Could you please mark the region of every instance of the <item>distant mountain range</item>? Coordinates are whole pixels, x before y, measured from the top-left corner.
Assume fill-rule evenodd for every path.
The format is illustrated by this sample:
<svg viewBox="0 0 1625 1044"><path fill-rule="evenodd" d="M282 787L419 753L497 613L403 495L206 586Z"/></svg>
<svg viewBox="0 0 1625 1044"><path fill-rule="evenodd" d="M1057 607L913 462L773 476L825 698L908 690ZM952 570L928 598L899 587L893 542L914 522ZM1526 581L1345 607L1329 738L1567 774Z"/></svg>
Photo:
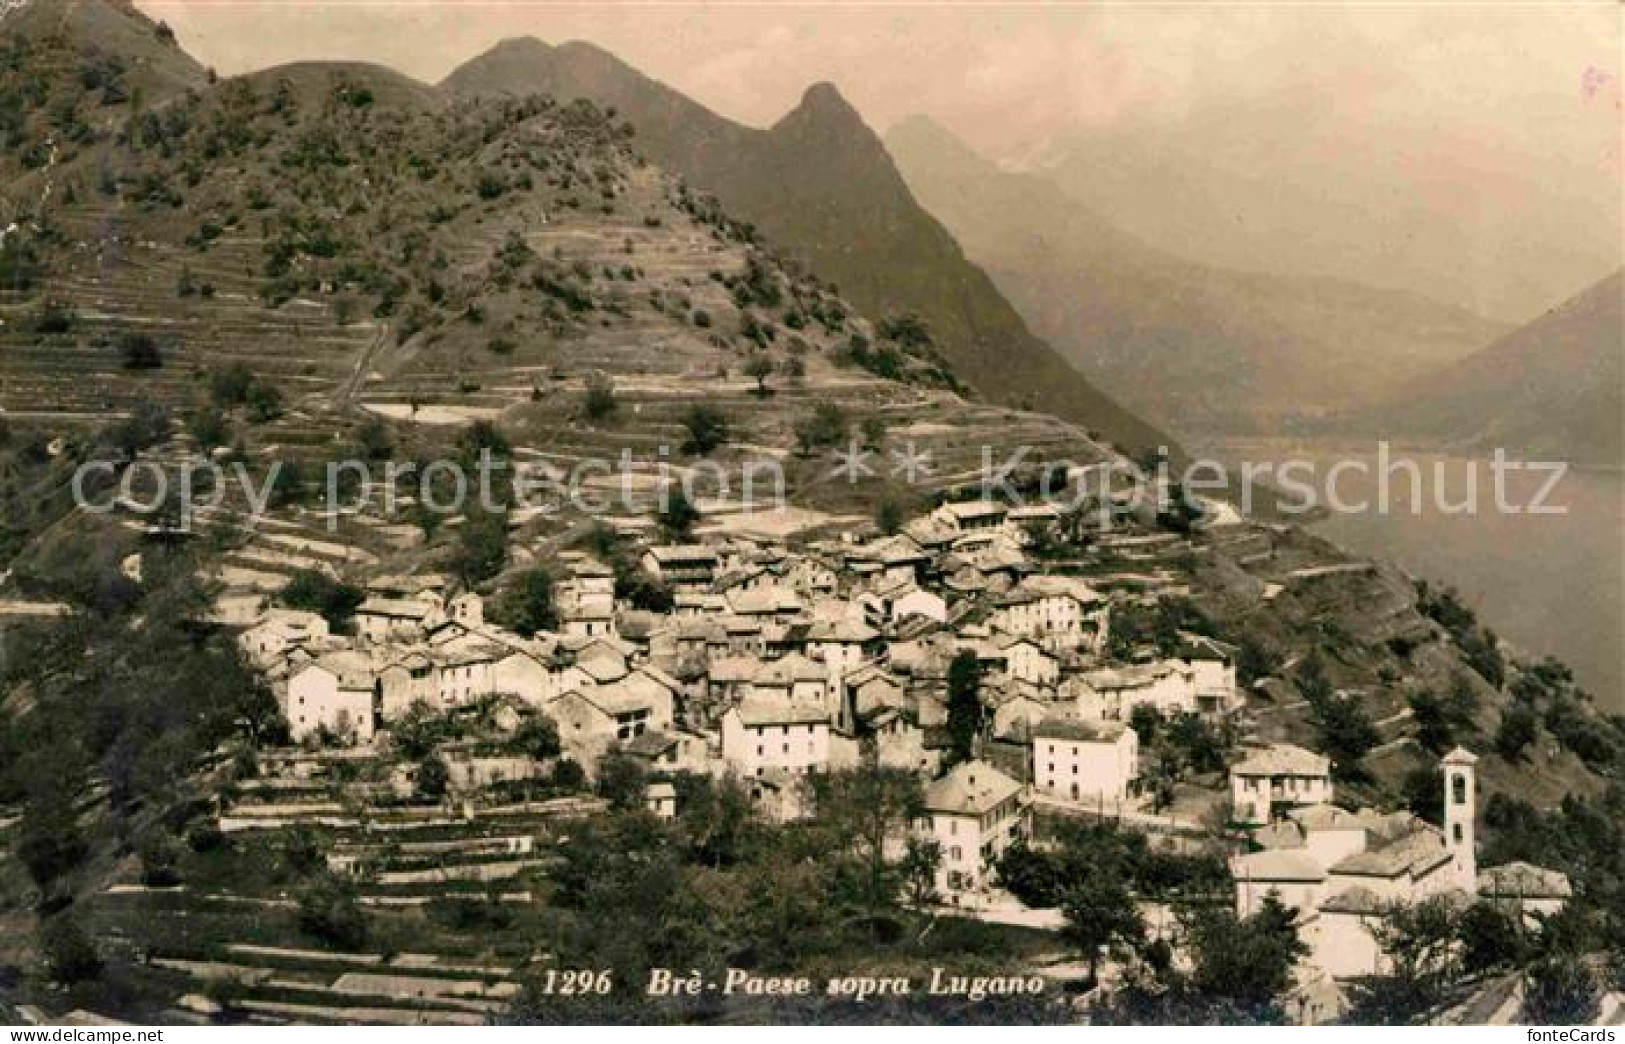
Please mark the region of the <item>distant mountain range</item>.
<svg viewBox="0 0 1625 1044"><path fill-rule="evenodd" d="M1482 452L1498 447L1528 459L1557 459L1616 470L1625 465L1625 287L1624 268L1451 367L1413 383L1387 403L1356 415L1351 426L1386 437L1420 439L1463 451Z"/></svg>
<svg viewBox="0 0 1625 1044"><path fill-rule="evenodd" d="M1067 194L1045 176L1007 171L977 154L933 121L920 115L897 125L885 142L914 194L941 220L1040 334L1065 353L1090 379L1133 409L1158 418L1183 435L1257 431L1370 403L1430 371L1465 357L1493 340L1506 327L1413 294L1326 278L1240 272L1189 261L1149 246Z"/></svg>
<svg viewBox="0 0 1625 1044"><path fill-rule="evenodd" d="M1611 133L1598 131L1589 150L1554 147L1538 169L1487 142L1434 125L1362 117L1358 106L1326 106L1320 98L1285 95L1219 103L1193 97L1191 111L1178 118L1084 131L1050 143L1022 166L1050 178L1070 196L1157 248L1204 263L1246 271L1327 276L1419 294L1506 322L1519 322L1620 262L1622 202L1618 179L1621 146L1616 114Z"/></svg>
<svg viewBox="0 0 1625 1044"><path fill-rule="evenodd" d="M1100 392L1059 353L1035 335L987 276L965 257L951 235L914 198L878 137L831 85L810 87L798 106L767 131L746 127L720 116L589 43L567 43L556 47L529 38L506 41L454 71L441 87L462 96L545 93L564 99L583 97L615 110L636 127L636 145L660 166L683 175L693 187L715 194L731 213L755 224L772 243L795 254L868 314L880 316L914 312L926 320L939 350L959 377L991 400L1055 414L1083 425L1129 449L1168 444L1170 437Z"/></svg>

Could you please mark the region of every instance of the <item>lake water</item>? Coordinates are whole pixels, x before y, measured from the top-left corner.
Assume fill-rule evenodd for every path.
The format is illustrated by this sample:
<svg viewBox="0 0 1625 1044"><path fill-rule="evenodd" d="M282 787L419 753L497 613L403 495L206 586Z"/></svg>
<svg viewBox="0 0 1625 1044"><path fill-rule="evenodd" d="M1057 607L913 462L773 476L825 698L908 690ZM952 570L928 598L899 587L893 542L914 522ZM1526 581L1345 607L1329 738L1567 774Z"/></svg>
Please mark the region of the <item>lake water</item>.
<svg viewBox="0 0 1625 1044"><path fill-rule="evenodd" d="M1353 462L1337 473L1336 490L1345 506L1371 501L1365 511L1333 512L1310 529L1357 553L1393 562L1413 575L1457 587L1485 624L1529 654L1555 656L1567 663L1601 707L1625 712L1625 478L1617 473L1568 471L1544 502L1564 514L1507 513L1496 509L1490 462L1393 449L1388 455L1390 511L1377 511L1379 456L1375 446L1342 446L1273 440L1233 440L1211 450L1227 463L1304 461L1295 474L1313 473L1312 485L1324 494L1332 467L1341 461ZM1512 470L1505 475L1503 504L1528 508L1547 481L1546 475ZM1436 496L1442 489L1446 508L1464 503L1472 481L1477 481L1478 511L1454 514L1440 508ZM1411 474L1399 462L1413 461L1421 471L1423 497L1413 506Z"/></svg>

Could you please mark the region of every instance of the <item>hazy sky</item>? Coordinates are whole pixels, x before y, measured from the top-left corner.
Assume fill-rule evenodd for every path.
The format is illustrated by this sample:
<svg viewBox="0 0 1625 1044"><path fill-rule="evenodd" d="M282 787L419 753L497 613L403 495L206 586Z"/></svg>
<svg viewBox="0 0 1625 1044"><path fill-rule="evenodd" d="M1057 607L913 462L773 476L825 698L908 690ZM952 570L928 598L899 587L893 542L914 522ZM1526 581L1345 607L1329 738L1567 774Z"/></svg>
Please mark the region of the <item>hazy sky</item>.
<svg viewBox="0 0 1625 1044"><path fill-rule="evenodd" d="M1380 118L1429 121L1499 138L1512 150L1535 155L1619 138L1618 118L1611 106L1578 104L1587 81L1618 102L1622 39L1621 7L1616 4L1367 4L1351 6L836 3L679 4L456 2L142 0L139 6L170 21L191 51L227 74L308 57L365 57L432 82L501 38L530 34L550 42L590 39L729 116L760 125L780 116L812 81L831 80L879 127L922 109L992 152L1019 150L1069 129L1185 115L1194 107L1308 92Z"/></svg>
<svg viewBox="0 0 1625 1044"><path fill-rule="evenodd" d="M1590 223L1589 264L1625 255L1621 210L1621 89L1624 10L1619 4L1404 3L1381 0L1354 5L1238 4L757 3L384 2L380 0L137 0L150 14L167 19L190 52L227 75L307 57L375 60L430 82L503 38L530 34L550 42L589 39L725 115L760 126L779 118L812 82L832 80L879 131L912 112L926 112L990 156L1020 163L1075 134L1174 124L1220 123L1239 106L1275 109L1307 135L1345 126L1351 139L1385 135L1448 143L1453 155L1473 157L1465 176L1515 187L1492 196L1498 206L1528 209L1537 225ZM1544 222L1539 213L1555 197L1577 203Z"/></svg>

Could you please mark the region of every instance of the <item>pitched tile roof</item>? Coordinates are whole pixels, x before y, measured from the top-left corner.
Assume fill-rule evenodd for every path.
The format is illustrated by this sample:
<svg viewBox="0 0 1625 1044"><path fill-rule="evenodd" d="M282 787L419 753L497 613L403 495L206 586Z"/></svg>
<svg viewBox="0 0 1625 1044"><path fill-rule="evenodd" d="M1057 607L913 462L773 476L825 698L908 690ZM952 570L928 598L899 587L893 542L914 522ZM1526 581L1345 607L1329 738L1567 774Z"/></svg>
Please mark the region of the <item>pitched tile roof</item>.
<svg viewBox="0 0 1625 1044"><path fill-rule="evenodd" d="M932 812L955 814L981 815L1021 792L1021 785L985 761L976 760L960 763L942 778L932 783L926 788L925 807Z"/></svg>
<svg viewBox="0 0 1625 1044"><path fill-rule="evenodd" d="M1521 862L1513 862L1481 871L1478 876L1478 890L1481 895L1499 898L1544 899L1566 899L1572 896L1572 887L1566 874Z"/></svg>
<svg viewBox="0 0 1625 1044"><path fill-rule="evenodd" d="M1324 776L1330 773L1330 761L1324 756L1295 745L1282 743L1257 750L1231 769L1232 775L1253 776Z"/></svg>

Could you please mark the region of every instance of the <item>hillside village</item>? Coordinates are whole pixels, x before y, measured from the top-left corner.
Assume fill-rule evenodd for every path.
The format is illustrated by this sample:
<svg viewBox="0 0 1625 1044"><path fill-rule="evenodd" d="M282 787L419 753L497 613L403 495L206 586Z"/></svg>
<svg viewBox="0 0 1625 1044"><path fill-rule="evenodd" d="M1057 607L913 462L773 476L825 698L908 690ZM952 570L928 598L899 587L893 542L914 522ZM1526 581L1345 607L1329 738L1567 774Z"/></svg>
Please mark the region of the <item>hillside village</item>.
<svg viewBox="0 0 1625 1044"><path fill-rule="evenodd" d="M1014 521L997 503L949 503L890 536L817 541L798 547L738 538L647 548L640 567L672 591L670 612L649 614L616 601L614 569L585 551L561 555L555 629L524 638L484 619L484 599L437 576L383 575L368 583L349 635L335 635L316 613L273 608L241 633L243 648L272 681L292 738L310 751L391 750L391 726L408 718L495 707L498 726L516 732L538 713L554 725L561 751L590 782L615 757L639 763L644 808L662 818L682 812L674 781L688 773L740 781L761 816L783 821L807 814L809 776L857 768L864 758L918 775L924 784L921 812L911 829L935 843L937 900L969 908L1021 905L1002 889L997 867L1009 846L1033 837L1033 814L1109 816L1160 831L1178 827L1178 817L1164 817L1140 751L1138 722L1195 720L1239 738L1227 786L1183 807L1187 825L1211 824L1247 839L1232 861L1238 916L1254 916L1267 895L1297 911L1309 946L1293 1011L1314 1022L1343 1013L1336 979L1382 972L1386 959L1368 926L1390 907L1444 894L1466 905L1481 893L1526 914L1559 912L1571 891L1565 875L1522 864L1477 871L1474 755L1459 748L1442 757L1445 819L1438 828L1409 813L1338 807L1330 759L1291 744L1245 738L1247 695L1237 682L1234 646L1182 631L1171 655L1144 646L1111 653L1112 606L1155 604L1156 594L1097 591L1085 576L1042 572L1029 547L1055 519ZM477 753L452 744L446 753L448 803L559 771L545 761ZM970 709L953 707L956 663L972 681ZM953 718L969 714L970 744L959 743ZM403 795L413 784L410 765L395 777Z"/></svg>
<svg viewBox="0 0 1625 1044"><path fill-rule="evenodd" d="M965 385L918 314L872 315L642 152L637 128L585 99L452 97L375 66L311 62L219 80L132 7L95 0L42 0L0 57L0 86L28 102L7 132L35 147L8 152L0 288L0 1020L354 1024L681 1020L1508 1022L1540 1016L1618 1017L1605 963L1625 897L1618 815L1621 735L1557 663L1530 660L1492 634L1457 597L1290 526L1177 490L1109 433L985 399ZM660 967L716 973L1039 979L1038 995L775 1006L761 995L661 1005L640 990ZM552 502L432 511L428 463L480 459L589 473L589 493L637 492L597 512ZM404 488L322 488L339 461L418 466ZM547 984L582 967L615 974L614 1008L566 1004ZM782 496L764 510L739 492L760 462L783 475ZM104 467L94 512L67 498L76 467ZM1015 496L985 494L982 469L1016 454ZM213 466L265 485L174 489ZM1094 485L1104 469L1151 491ZM1225 965L1240 950L1268 971Z"/></svg>

